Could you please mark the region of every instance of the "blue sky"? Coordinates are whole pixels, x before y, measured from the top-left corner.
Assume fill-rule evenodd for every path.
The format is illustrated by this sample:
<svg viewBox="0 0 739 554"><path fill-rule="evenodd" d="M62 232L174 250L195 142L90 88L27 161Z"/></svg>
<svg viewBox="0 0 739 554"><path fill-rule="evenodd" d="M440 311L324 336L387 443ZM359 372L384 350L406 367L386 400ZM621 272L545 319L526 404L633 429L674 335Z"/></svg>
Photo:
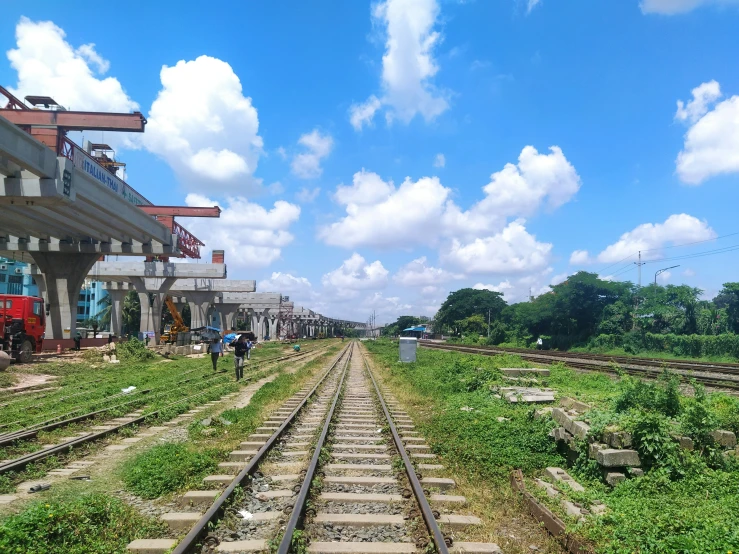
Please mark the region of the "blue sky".
<svg viewBox="0 0 739 554"><path fill-rule="evenodd" d="M225 210L222 219L183 222L211 248L225 248L230 278L257 278L260 290L278 290L327 315L364 320L374 308L382 322L406 313L431 315L450 291L468 285L500 290L511 303L539 293L581 268L636 281L636 251L644 249L643 281L652 280L656 269L679 263L661 282L692 284L713 297L724 281L736 280L737 258L734 252L696 258L670 259L739 244L739 228L734 215L739 166L739 34L739 0L571 0L388 0L384 2L237 2L210 13L194 2L171 7L133 1L105 17L97 3L7 5L0 26L0 83L21 94L48 94L71 109L127 111L137 106L150 119L144 136L105 136L127 164L127 181L156 204L220 204Z"/></svg>

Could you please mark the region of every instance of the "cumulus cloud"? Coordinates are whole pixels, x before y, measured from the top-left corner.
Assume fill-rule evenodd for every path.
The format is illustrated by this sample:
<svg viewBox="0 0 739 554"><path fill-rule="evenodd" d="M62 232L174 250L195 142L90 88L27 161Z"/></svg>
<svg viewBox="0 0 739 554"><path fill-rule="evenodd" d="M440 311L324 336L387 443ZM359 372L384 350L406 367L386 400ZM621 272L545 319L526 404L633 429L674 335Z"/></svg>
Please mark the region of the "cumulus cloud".
<svg viewBox="0 0 739 554"><path fill-rule="evenodd" d="M566 158L559 147L551 146L549 154L541 154L532 146L527 146L520 152L518 164L507 163L502 170L492 174L490 183L482 188L486 196L466 212L450 204L444 216L444 224L452 233L473 235L501 228L507 218L531 215L544 204L550 209L555 209L567 202L576 194L580 187L580 178L574 167Z"/></svg>
<svg viewBox="0 0 739 554"><path fill-rule="evenodd" d="M543 205L555 209L571 199L580 188L580 177L558 147L550 147L550 154L541 154L531 145L521 151L518 164L507 164L502 170L491 175L491 182L482 189L486 196L467 210L463 210L450 199L452 191L442 185L438 177L424 177L416 181L406 178L402 185L396 188L392 181L385 181L377 174L363 170L355 174L352 186L339 186L334 196L335 200L346 207L346 217L320 229L319 236L328 244L353 248L360 246L401 247L414 243L427 243L436 237L453 238L468 241L488 233L500 232L505 226L508 218L532 214ZM434 238L408 230L435 228Z"/></svg>
<svg viewBox="0 0 739 554"><path fill-rule="evenodd" d="M296 195L297 199L302 202L306 203L310 203L314 202L320 193L321 190L319 186L312 189L310 189L303 187Z"/></svg>
<svg viewBox="0 0 739 554"><path fill-rule="evenodd" d="M642 259L656 259L662 256L660 249L670 244L678 244L711 239L717 236L715 232L707 223L687 214L673 214L662 223L645 223L621 235L620 239L615 243L610 245L597 255L597 262L616 263L642 250Z"/></svg>
<svg viewBox="0 0 739 554"><path fill-rule="evenodd" d="M450 107L446 95L435 87L432 80L439 68L433 55L434 48L441 40L441 34L436 30L439 8L437 0L387 0L375 5L372 12L373 22L385 32L385 53L382 60L382 96L371 95L365 103L355 104L350 108L350 121L355 130L361 130L364 124L370 125L375 114L384 106L386 119L389 123L396 119L407 123L419 114L427 121L431 121Z"/></svg>
<svg viewBox="0 0 739 554"><path fill-rule="evenodd" d="M206 244L206 251L201 253L203 258L209 259L209 252L213 249L224 249L226 253L226 262L230 268L249 269L266 267L280 258L282 248L291 243L294 237L289 231L290 226L299 219L300 207L281 200L276 201L270 210L243 197L231 197L223 204L202 195L191 193L186 196L186 206L207 206L220 205L222 212L219 219L194 218L178 218L181 224Z"/></svg>
<svg viewBox="0 0 739 554"><path fill-rule="evenodd" d="M508 290L514 289L512 285L509 280L505 280L496 285L494 284L490 284L476 283L472 288L476 290L488 290L488 291L504 293Z"/></svg>
<svg viewBox="0 0 739 554"><path fill-rule="evenodd" d="M700 7L711 6L723 7L734 6L739 6L739 0L642 0L640 4L641 11L646 14L653 13L667 15L672 15L686 13Z"/></svg>
<svg viewBox="0 0 739 554"><path fill-rule="evenodd" d="M365 125L372 126L375 113L381 108L382 103L376 96L372 95L365 103L352 104L350 108L350 122L354 129L360 132Z"/></svg>
<svg viewBox="0 0 739 554"><path fill-rule="evenodd" d="M427 258L423 256L412 261L401 267L393 277L393 280L400 285L412 287L430 287L444 283L461 276L455 275L443 269L430 266L427 263Z"/></svg>
<svg viewBox="0 0 739 554"><path fill-rule="evenodd" d="M318 177L322 174L323 170L320 165L321 161L330 154L333 147L333 140L331 136L327 134L321 134L316 128L310 133L304 134L299 138L298 143L305 148L305 152L299 154L294 157L291 166L293 174L303 179L310 179Z"/></svg>
<svg viewBox="0 0 739 554"><path fill-rule="evenodd" d="M350 248L360 245L370 245L386 247L407 245L411 243L421 243L427 240L423 233L414 232L437 223L442 214L445 202L450 192L447 188L443 187L437 178L423 178L413 182L409 177L397 188L390 182L384 182L377 174L363 171L355 173L352 186L339 186L334 196L335 200L346 207L347 217L319 229L319 237L328 244Z"/></svg>
<svg viewBox="0 0 739 554"><path fill-rule="evenodd" d="M657 280L664 284L668 282L669 281L672 274L670 271L664 271L657 276Z"/></svg>
<svg viewBox="0 0 739 554"><path fill-rule="evenodd" d="M435 156L435 158L433 164L434 167L439 168L444 168L446 162L444 154L440 153Z"/></svg>
<svg viewBox="0 0 739 554"><path fill-rule="evenodd" d="M736 95L717 103L722 96L718 82L710 81L695 88L692 92L693 99L686 104L679 100L675 119L691 124L686 134L683 149L678 155L676 162L677 173L683 182L693 185L699 185L707 179L716 175L739 172L739 96Z"/></svg>
<svg viewBox="0 0 739 554"><path fill-rule="evenodd" d="M278 292L284 294L297 294L303 296L309 294L312 290L312 285L308 279L304 277L297 277L287 273L277 272L273 272L270 278L259 281L257 285L257 291L262 292Z"/></svg>
<svg viewBox="0 0 739 554"><path fill-rule="evenodd" d="M569 263L572 265L582 265L592 263L592 260L587 250L574 250L570 257Z"/></svg>
<svg viewBox="0 0 739 554"><path fill-rule="evenodd" d="M488 290L501 293L507 302L511 303L525 301L529 300L530 296L535 297L551 291L550 285L558 284L563 279L563 275L558 275L551 278L548 277L551 272L551 268L547 267L544 271L534 272L527 275L514 279L506 279L496 284L493 283L487 284L480 282L476 283L473 288L479 290Z"/></svg>
<svg viewBox="0 0 739 554"><path fill-rule="evenodd" d="M343 262L340 267L323 275L322 284L339 296L345 298L355 297L360 290L385 288L388 281L388 272L379 260L369 263L358 253L353 253L351 257Z"/></svg>
<svg viewBox="0 0 739 554"><path fill-rule="evenodd" d="M208 55L189 61L180 60L174 67L163 66L160 72L162 87L150 109L147 128L142 140L147 149L163 158L172 168L182 183L191 189L203 190L209 186L215 186L220 190L243 191L259 184L253 177L263 146L262 138L258 134L259 121L257 111L249 97L243 96L241 82L228 63Z"/></svg>
<svg viewBox="0 0 739 554"><path fill-rule="evenodd" d="M111 65L95 49L95 44L84 44L75 49L65 38L65 31L50 21L34 21L22 16L15 29L16 47L6 52L12 68L18 72L18 84L9 90L22 99L26 95L49 95L67 109L97 111L128 112L140 109L139 105L127 95L119 81L113 77L102 78L95 75L106 73Z"/></svg>
<svg viewBox="0 0 739 554"><path fill-rule="evenodd" d="M523 220L517 220L510 223L500 232L490 236L476 238L470 242L463 243L457 239L453 239L450 246L442 250L441 255L442 262L459 269L468 274L510 274L539 271L545 268L549 262L553 244L538 242L534 235L527 232Z"/></svg>

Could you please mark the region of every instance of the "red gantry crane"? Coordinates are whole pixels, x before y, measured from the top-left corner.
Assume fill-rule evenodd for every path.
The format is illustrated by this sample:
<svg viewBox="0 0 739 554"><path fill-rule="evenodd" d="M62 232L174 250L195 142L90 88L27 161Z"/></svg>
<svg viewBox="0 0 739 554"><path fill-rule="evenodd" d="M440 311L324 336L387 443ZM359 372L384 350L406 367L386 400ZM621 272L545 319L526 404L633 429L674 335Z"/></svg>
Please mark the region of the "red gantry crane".
<svg viewBox="0 0 739 554"><path fill-rule="evenodd" d="M112 148L106 144L91 143L89 153L67 137L68 131L98 131L144 132L147 121L141 112L121 113L92 112L67 110L49 96L26 96L25 100L34 107L30 107L0 85L0 95L7 99L5 106L0 108L0 115L30 134L53 150L57 155L67 157L79 168L93 173L103 182L110 186L108 173L113 176L113 186L122 188L122 196L168 227L172 233L178 236L178 246L184 257L200 258L200 247L205 244L175 221L175 216L188 217L220 217L221 209L217 207L155 206L116 175L118 170L126 165L115 160Z"/></svg>

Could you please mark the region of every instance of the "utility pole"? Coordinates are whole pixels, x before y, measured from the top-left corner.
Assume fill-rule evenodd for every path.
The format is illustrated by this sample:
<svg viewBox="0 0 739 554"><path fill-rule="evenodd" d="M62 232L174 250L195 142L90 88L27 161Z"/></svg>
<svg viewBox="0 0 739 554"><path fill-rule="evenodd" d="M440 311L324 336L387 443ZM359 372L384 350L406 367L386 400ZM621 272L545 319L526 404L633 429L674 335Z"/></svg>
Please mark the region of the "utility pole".
<svg viewBox="0 0 739 554"><path fill-rule="evenodd" d="M489 307L488 312L488 332L487 336L489 340L490 337L490 320L491 310Z"/></svg>
<svg viewBox="0 0 739 554"><path fill-rule="evenodd" d="M677 268L675 267L679 267L679 263L678 265L669 267L667 268L661 269L656 272L655 271L654 284L656 287L657 276L670 269Z"/></svg>
<svg viewBox="0 0 739 554"><path fill-rule="evenodd" d="M641 267L645 264L641 260L641 250L638 253L638 261L634 262L638 268L638 287L636 296L635 301L635 306L633 326L635 329L636 323L637 312L639 307L639 296L641 292Z"/></svg>

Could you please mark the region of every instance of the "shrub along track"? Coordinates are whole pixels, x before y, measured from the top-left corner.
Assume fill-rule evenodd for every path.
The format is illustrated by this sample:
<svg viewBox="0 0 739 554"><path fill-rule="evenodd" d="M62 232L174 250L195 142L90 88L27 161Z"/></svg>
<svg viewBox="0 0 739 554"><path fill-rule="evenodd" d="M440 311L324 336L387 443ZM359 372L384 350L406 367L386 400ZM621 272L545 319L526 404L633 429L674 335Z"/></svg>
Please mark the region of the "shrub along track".
<svg viewBox="0 0 739 554"><path fill-rule="evenodd" d="M305 551L330 554L414 553L433 546L441 554L451 551L487 553L499 552L497 545L481 543L452 543L452 535L441 532L479 523L478 518L438 512L430 507L432 503L441 510L465 502L463 497L431 493L427 489L445 489L454 485L452 479L422 478L415 469L439 470L443 467L429 462L433 457L405 413L399 411L395 400L386 401L356 343L350 343L318 378L289 399L230 456L231 461L218 464L226 474L205 477L204 484L221 488L186 492L180 499L181 505L205 510L171 513L162 516L174 532L187 532L183 539L136 540L127 547L134 552L186 554L197 552L256 552L272 550L280 554Z"/></svg>
<svg viewBox="0 0 739 554"><path fill-rule="evenodd" d="M137 410L131 411L124 416L106 421L74 436L66 437L60 442L35 451L24 453L12 459L0 461L0 475L8 475L14 482L23 479L17 474L31 464L35 464L53 456L64 454L128 428L157 420L165 421L181 413L190 407L222 397L237 386L230 379L230 371L211 372L200 375L196 375L183 380L166 382L156 389L138 391L138 399L64 419L57 418L0 436L0 446L21 442L21 449L38 448L33 442L40 433L66 427L82 421L94 420L105 414L116 413L140 406ZM253 361L252 371L259 369L262 374L266 366L283 362L302 360L319 355L327 347L319 346L299 353L272 357ZM147 409L144 404L155 404L155 409ZM253 380L257 375L248 375L245 381ZM107 398L108 400L122 396L118 394ZM185 373L191 374L199 370L192 370Z"/></svg>
<svg viewBox="0 0 739 554"><path fill-rule="evenodd" d="M647 378L657 378L667 366L683 380L688 381L692 379L707 386L735 390L739 391L739 364L726 364L707 362L688 362L680 360L663 360L643 358L635 358L549 351L543 354L526 349L470 346L424 342L418 343L423 347L431 349L456 351L466 353L493 356L504 354L515 354L529 362L544 364L563 362L570 368L609 373L616 373L620 372Z"/></svg>

